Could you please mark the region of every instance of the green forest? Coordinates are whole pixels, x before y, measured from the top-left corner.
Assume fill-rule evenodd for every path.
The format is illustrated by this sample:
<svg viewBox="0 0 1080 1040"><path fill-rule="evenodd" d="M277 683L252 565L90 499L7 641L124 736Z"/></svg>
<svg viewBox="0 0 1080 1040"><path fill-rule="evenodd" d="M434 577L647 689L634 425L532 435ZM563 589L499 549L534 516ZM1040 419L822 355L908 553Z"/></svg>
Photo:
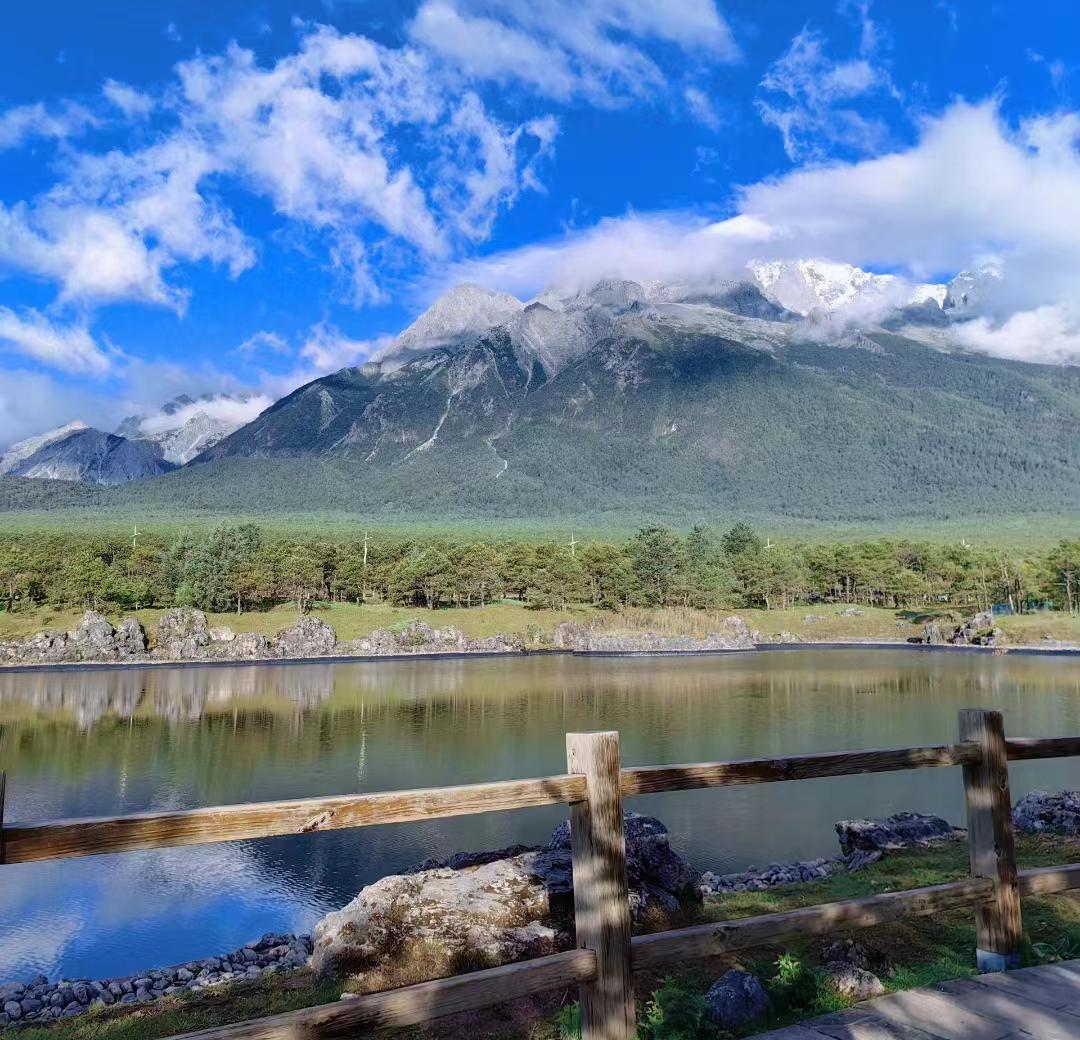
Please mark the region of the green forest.
<svg viewBox="0 0 1080 1040"><path fill-rule="evenodd" d="M766 541L745 521L721 531L698 524L686 532L650 525L625 540L539 542L502 538L488 541L434 535L299 539L268 532L253 523L225 524L199 534L118 536L30 531L0 536L0 607L9 612L49 606L126 609L189 606L215 612L264 610L289 602L304 612L323 602L379 603L432 608L485 605L508 597L538 607L562 609L581 604L614 610L632 607L747 608L786 609L798 604L833 603L892 608L948 608L982 610L1004 603L1017 613L1038 608L1080 612L1080 538L1062 538L1051 550L1025 553L1002 548L892 539L810 544Z"/></svg>

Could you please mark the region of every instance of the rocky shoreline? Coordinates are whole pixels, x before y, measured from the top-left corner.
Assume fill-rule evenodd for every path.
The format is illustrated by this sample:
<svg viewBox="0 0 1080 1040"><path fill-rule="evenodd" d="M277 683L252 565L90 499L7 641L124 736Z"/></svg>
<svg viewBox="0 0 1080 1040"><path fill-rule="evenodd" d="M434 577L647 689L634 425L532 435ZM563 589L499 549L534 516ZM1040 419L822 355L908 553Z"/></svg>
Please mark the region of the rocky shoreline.
<svg viewBox="0 0 1080 1040"><path fill-rule="evenodd" d="M482 638L470 638L454 626L435 628L419 618L395 629L378 629L357 640L339 641L333 626L310 614L270 638L258 633L236 633L228 626L211 626L203 612L185 607L166 612L149 633L135 617L127 617L115 626L97 611L86 611L77 627L70 631L43 631L22 640L0 641L0 665L87 664L124 664L295 660L334 657L379 657L445 654L499 654L523 652L528 648L524 636L499 634ZM659 636L652 633L618 633L565 622L556 627L551 648L558 651L600 653L665 653L755 649L755 634L738 617L731 616L705 638Z"/></svg>
<svg viewBox="0 0 1080 1040"><path fill-rule="evenodd" d="M1000 629L983 627L989 615L978 615L946 639L936 624L927 625L925 635L908 639L808 640L785 631L766 639L735 614L723 620L718 629L701 638L598 628L566 620L556 627L549 641L536 648L520 634L500 634L473 639L452 625L437 629L419 618L393 629L378 629L359 639L339 640L334 628L319 618L308 614L270 638L260 633L237 633L227 626L211 626L202 610L179 608L167 612L149 632L135 617L127 617L115 626L102 614L88 610L72 631L46 630L21 640L0 640L0 668L52 665L127 665L290 661L328 659L511 654L541 651L594 655L666 655L752 651L775 647L912 647L1030 653L1080 653L1078 644L1002 647Z"/></svg>
<svg viewBox="0 0 1080 1040"><path fill-rule="evenodd" d="M50 984L47 978L39 975L26 983L0 984L0 1027L39 1025L56 1019L72 1017L95 1009L113 1006L136 1006L178 993L218 989L240 981L255 981L261 977L305 967L312 950L311 936L268 933L260 939L229 953L112 979L62 979Z"/></svg>
<svg viewBox="0 0 1080 1040"><path fill-rule="evenodd" d="M573 941L573 895L569 827L564 821L541 847L518 846L485 853L460 853L444 861L429 861L366 886L348 905L323 917L311 935L269 933L231 953L112 979L35 979L0 985L0 1027L28 1027L110 1006L140 1005L182 992L198 993L305 968L320 976L350 977L359 991L384 989L481 965L501 964L571 948ZM841 850L840 856L749 868L736 874L698 873L670 844L666 827L656 818L629 813L625 817L627 871L634 931L672 927L704 897L821 881L837 871L858 871L897 850L930 848L966 837L966 832L933 815L902 812L883 819L840 820L835 827ZM1032 792L1016 803L1013 823L1019 833L1080 837L1080 791ZM833 987L856 1000L878 994L881 985L862 946L846 940L826 943L821 960ZM759 992L760 982L743 972L728 972L710 989L719 1017L730 1024L736 1019L721 1007Z"/></svg>

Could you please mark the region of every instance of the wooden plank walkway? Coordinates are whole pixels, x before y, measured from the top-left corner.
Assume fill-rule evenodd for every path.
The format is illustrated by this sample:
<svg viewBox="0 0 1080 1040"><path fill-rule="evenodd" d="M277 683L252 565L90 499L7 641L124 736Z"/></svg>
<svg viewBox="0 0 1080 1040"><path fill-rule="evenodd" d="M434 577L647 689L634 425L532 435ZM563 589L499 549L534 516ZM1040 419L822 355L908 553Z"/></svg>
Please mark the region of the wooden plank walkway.
<svg viewBox="0 0 1080 1040"><path fill-rule="evenodd" d="M1064 963L952 981L929 988L904 991L857 1005L851 1009L757 1036L756 1040L1031 1040L1080 1040L1080 959Z"/></svg>

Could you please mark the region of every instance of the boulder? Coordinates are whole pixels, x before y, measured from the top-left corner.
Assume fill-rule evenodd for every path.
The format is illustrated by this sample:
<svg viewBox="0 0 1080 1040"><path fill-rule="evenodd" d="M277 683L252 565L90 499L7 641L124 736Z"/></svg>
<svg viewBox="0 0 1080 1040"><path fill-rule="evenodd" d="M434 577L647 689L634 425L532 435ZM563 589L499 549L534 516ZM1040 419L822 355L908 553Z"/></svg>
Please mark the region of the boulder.
<svg viewBox="0 0 1080 1040"><path fill-rule="evenodd" d="M908 848L926 847L930 845L962 836L963 832L954 828L945 820L937 816L907 812L901 812L884 819L858 819L838 821L835 826L842 851L847 856L857 852L882 852Z"/></svg>
<svg viewBox="0 0 1080 1040"><path fill-rule="evenodd" d="M999 644L1004 634L1002 630L994 626L993 615L991 611L983 611L957 627L949 641L955 645L974 645L995 646Z"/></svg>
<svg viewBox="0 0 1080 1040"><path fill-rule="evenodd" d="M839 996L853 1002L872 999L884 995L885 988L880 978L868 970L845 962L834 962L826 965L825 974L828 986Z"/></svg>
<svg viewBox="0 0 1080 1040"><path fill-rule="evenodd" d="M706 1013L709 1019L722 1030L734 1033L739 1033L766 1022L771 1011L771 1004L765 988L756 976L748 972L731 969L714 982L705 995Z"/></svg>
<svg viewBox="0 0 1080 1040"><path fill-rule="evenodd" d="M573 940L573 884L568 825L559 826L544 847L504 849L497 853L461 854L441 863L429 862L410 872L386 877L363 889L346 907L323 918L313 932L312 968L321 974L361 976L361 989L377 989L455 973L474 967L496 965L571 948ZM656 819L629 814L626 819L628 876L632 917L638 928L699 901L696 873L670 848L666 828Z"/></svg>
<svg viewBox="0 0 1080 1040"><path fill-rule="evenodd" d="M116 645L115 630L110 622L101 613L87 609L70 638L78 657L83 660L108 659L116 655Z"/></svg>
<svg viewBox="0 0 1080 1040"><path fill-rule="evenodd" d="M304 615L292 626L279 632L273 642L273 649L276 656L287 658L303 658L323 656L333 653L337 643L335 631L330 625L318 618L311 615Z"/></svg>
<svg viewBox="0 0 1080 1040"><path fill-rule="evenodd" d="M210 633L205 614L200 610L188 608L178 608L166 612L158 622L153 656L160 659L173 660L201 659L207 656L206 648L210 642Z"/></svg>
<svg viewBox="0 0 1080 1040"><path fill-rule="evenodd" d="M924 626L922 642L931 645L940 645L946 642L944 634L941 629L940 625L936 622L930 622Z"/></svg>
<svg viewBox="0 0 1080 1040"><path fill-rule="evenodd" d="M1074 836L1080 835L1080 791L1064 791L1056 793L1035 790L1021 798L1013 808L1013 819L1015 828L1022 833L1031 834L1047 833Z"/></svg>
<svg viewBox="0 0 1080 1040"><path fill-rule="evenodd" d="M125 617L115 631L115 640L117 656L121 658L141 657L146 654L147 646L146 634L140 622L134 617Z"/></svg>

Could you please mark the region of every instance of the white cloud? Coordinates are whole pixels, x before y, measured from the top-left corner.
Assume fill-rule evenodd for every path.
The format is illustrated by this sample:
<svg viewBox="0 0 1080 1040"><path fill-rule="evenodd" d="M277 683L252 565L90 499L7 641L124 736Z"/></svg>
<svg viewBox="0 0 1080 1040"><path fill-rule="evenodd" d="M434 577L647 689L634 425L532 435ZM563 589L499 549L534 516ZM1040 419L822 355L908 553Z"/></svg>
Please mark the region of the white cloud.
<svg viewBox="0 0 1080 1040"><path fill-rule="evenodd" d="M156 411L144 417L139 426L140 432L146 435L153 435L177 429L197 415L203 413L214 419L237 425L241 425L251 421L274 402L265 394L245 395L241 397L223 394L207 398L201 398L170 412Z"/></svg>
<svg viewBox="0 0 1080 1040"><path fill-rule="evenodd" d="M130 119L144 118L152 112L155 106L155 101L153 97L117 80L109 78L104 81L102 88L102 92L106 99Z"/></svg>
<svg viewBox="0 0 1080 1040"><path fill-rule="evenodd" d="M390 337L362 340L352 339L344 334L336 326L322 322L313 326L298 354L309 364L303 377L294 375L290 377L301 381L362 363L387 344Z"/></svg>
<svg viewBox="0 0 1080 1040"><path fill-rule="evenodd" d="M859 102L866 98L899 97L888 73L877 59L878 31L869 14L869 3L841 5L856 16L860 31L859 54L844 60L835 60L827 54L828 40L819 32L806 27L794 37L787 51L769 67L759 86L763 93L756 102L761 118L780 132L788 157L797 162L822 160L838 146L860 155L877 152L888 142L888 125L881 116L860 110Z"/></svg>
<svg viewBox="0 0 1080 1040"><path fill-rule="evenodd" d="M689 86L684 91L684 97L692 117L710 130L717 131L721 128L722 121L709 95L703 90L695 86Z"/></svg>
<svg viewBox="0 0 1080 1040"><path fill-rule="evenodd" d="M59 326L37 311L28 309L18 313L7 307L0 306L0 351L14 352L65 372L76 373L105 374L111 367L110 357L97 343L84 325Z"/></svg>
<svg viewBox="0 0 1080 1040"><path fill-rule="evenodd" d="M273 331L260 330L247 338L235 349L235 353L251 358L267 354L291 354L291 348L285 339Z"/></svg>
<svg viewBox="0 0 1080 1040"><path fill-rule="evenodd" d="M898 271L914 282L976 266L992 255L998 258L1004 275L993 292L986 323L970 328L968 344L1007 355L1004 339L1014 333L1023 341L1023 355L1053 361L1070 349L1071 310L1066 306L1059 325L1038 309L1080 299L1080 162L1080 113L1065 113L1031 120L1014 129L1003 121L994 101L975 105L957 102L936 118L924 120L916 145L876 158L802 169L743 188L736 201L736 216L711 222L695 213L663 213L612 219L556 240L453 265L439 273L430 290L461 281L473 281L525 297L548 283L573 288L606 277L702 282L740 275L748 259L824 257L869 269ZM1037 313L1010 326L1007 319L1025 310ZM1034 327L1050 331L1041 349Z"/></svg>
<svg viewBox="0 0 1080 1040"><path fill-rule="evenodd" d="M1030 310L1017 312L999 324L984 316L961 324L956 331L957 341L966 349L1001 357L1023 361L1080 363L1080 316L1075 307L1070 308L1064 305L1047 305Z"/></svg>
<svg viewBox="0 0 1080 1040"><path fill-rule="evenodd" d="M33 138L37 137L61 140L81 134L98 123L98 119L84 106L68 101L51 112L42 102L10 108L0 114L0 150L20 147Z"/></svg>
<svg viewBox="0 0 1080 1040"><path fill-rule="evenodd" d="M525 0L505 0L497 5L484 0L424 0L409 28L411 38L448 62L470 78L522 84L543 95L564 102L581 96L595 104L610 105L631 97L646 97L666 87L664 73L646 50L653 44L671 44L706 61L736 61L740 54L730 28L712 0L670 0L665 4L641 3L630 0L549 0L541 5Z"/></svg>
<svg viewBox="0 0 1080 1040"><path fill-rule="evenodd" d="M163 304L182 310L185 299L183 291L166 286L161 273L169 258L158 249L148 245L137 231L125 222L121 214L76 203L65 204L47 198L32 208L22 203L6 209L0 202L0 264L57 282L61 289L60 299L103 301L133 299Z"/></svg>

